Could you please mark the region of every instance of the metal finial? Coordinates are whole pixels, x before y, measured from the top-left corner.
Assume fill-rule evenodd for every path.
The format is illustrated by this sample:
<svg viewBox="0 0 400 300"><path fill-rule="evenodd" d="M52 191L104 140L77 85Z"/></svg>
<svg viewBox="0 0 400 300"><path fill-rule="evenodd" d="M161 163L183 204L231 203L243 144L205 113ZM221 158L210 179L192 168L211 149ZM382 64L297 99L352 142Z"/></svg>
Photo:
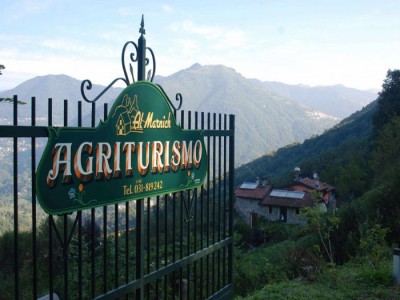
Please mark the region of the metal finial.
<svg viewBox="0 0 400 300"><path fill-rule="evenodd" d="M144 23L144 15L142 14L141 26L139 30L139 34L140 32L143 36L145 34Z"/></svg>

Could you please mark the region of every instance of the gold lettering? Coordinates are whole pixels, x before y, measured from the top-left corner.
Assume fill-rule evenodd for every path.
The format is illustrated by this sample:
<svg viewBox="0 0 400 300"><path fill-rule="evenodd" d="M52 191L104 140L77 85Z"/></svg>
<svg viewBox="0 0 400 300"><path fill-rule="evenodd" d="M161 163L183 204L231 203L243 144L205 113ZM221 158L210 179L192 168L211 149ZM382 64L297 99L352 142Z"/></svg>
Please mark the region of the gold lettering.
<svg viewBox="0 0 400 300"><path fill-rule="evenodd" d="M55 185L57 180L58 175L60 171L64 171L63 174L63 178L62 183L70 183L72 175L71 172L71 149L72 143L58 143L54 146L53 153L53 165L52 169L48 173L47 180L47 184L51 187ZM62 160L61 158L62 155Z"/></svg>
<svg viewBox="0 0 400 300"><path fill-rule="evenodd" d="M87 182L91 180L93 173L93 157L89 156L87 160L86 161L86 169L84 170L82 166L82 152L86 152L90 155L92 152L92 143L90 142L83 142L78 148L75 155L74 160L74 170L76 175L79 180L83 182Z"/></svg>
<svg viewBox="0 0 400 300"><path fill-rule="evenodd" d="M152 173L154 173L158 171L160 173L162 173L163 169L163 165L161 157L163 153L163 144L159 141L154 141L152 145Z"/></svg>
<svg viewBox="0 0 400 300"><path fill-rule="evenodd" d="M146 142L146 154L145 152L146 158L146 162L144 166L143 163L143 142L139 142L138 145L137 158L137 162L138 170L141 175L146 175L148 170L149 164L149 148L150 142Z"/></svg>
<svg viewBox="0 0 400 300"><path fill-rule="evenodd" d="M96 147L96 179L100 179L104 177L107 179L111 178L112 170L109 165L108 160L110 159L111 155L111 147L109 143L98 143ZM105 150L102 149L105 148Z"/></svg>
<svg viewBox="0 0 400 300"><path fill-rule="evenodd" d="M123 147L123 151L125 151L125 175L128 177L132 176L133 172L132 171L132 165L131 152L132 154L135 150L135 142L125 142Z"/></svg>
<svg viewBox="0 0 400 300"><path fill-rule="evenodd" d="M171 169L175 172L178 170L181 158L180 149L180 145L179 141L174 141L172 149L171 165Z"/></svg>
<svg viewBox="0 0 400 300"><path fill-rule="evenodd" d="M200 166L201 161L202 157L202 148L200 140L197 140L194 147L193 156L193 163L196 169L197 167L197 170Z"/></svg>

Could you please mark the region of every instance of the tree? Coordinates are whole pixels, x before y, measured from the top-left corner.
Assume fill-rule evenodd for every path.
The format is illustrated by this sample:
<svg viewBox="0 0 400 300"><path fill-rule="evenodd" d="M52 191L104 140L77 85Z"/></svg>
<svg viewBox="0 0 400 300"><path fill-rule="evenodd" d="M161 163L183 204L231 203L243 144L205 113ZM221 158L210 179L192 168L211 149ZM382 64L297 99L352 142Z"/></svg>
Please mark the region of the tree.
<svg viewBox="0 0 400 300"><path fill-rule="evenodd" d="M400 164L398 160L400 149L400 116L391 117L391 120L376 133L376 137L374 141L374 149L371 156L370 165L375 174L376 182L379 183L386 183L395 177L396 173L400 171Z"/></svg>
<svg viewBox="0 0 400 300"><path fill-rule="evenodd" d="M389 70L382 86L382 90L379 94L378 103L378 109L373 118L374 132L375 134L385 125L391 120L393 116L400 116L400 70Z"/></svg>
<svg viewBox="0 0 400 300"><path fill-rule="evenodd" d="M385 238L389 230L388 228L382 228L382 224L374 224L371 228L371 224L365 224L362 226L365 231L364 235L360 241L360 250L365 253L369 261L373 266L376 270L378 266L384 255L386 247L386 243Z"/></svg>
<svg viewBox="0 0 400 300"><path fill-rule="evenodd" d="M301 210L301 215L303 219L307 221L308 225L308 229L312 231L316 231L319 237L325 253L328 257L331 265L334 266L334 253L333 249L331 236L333 231L337 229L340 222L340 218L336 214L334 208L326 212L319 206L320 198L317 192L313 191L314 206L310 207L306 207Z"/></svg>
<svg viewBox="0 0 400 300"><path fill-rule="evenodd" d="M8 98L0 98L0 102L12 102L10 103L14 102L14 99L13 98L6 97ZM5 67L5 66L1 64L0 65L0 75L2 75L2 72L1 71L6 68ZM17 104L26 104L26 102L18 100L17 99Z"/></svg>

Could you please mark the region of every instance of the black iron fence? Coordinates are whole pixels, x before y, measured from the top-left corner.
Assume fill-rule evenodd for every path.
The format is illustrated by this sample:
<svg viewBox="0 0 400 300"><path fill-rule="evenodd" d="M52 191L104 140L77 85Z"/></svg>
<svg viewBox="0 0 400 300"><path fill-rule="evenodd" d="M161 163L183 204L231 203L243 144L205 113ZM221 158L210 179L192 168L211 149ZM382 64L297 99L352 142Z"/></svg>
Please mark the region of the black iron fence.
<svg viewBox="0 0 400 300"><path fill-rule="evenodd" d="M3 107L12 105L12 124L0 125L1 174L0 197L0 219L4 226L0 227L0 299L37 299L48 294L49 300L57 296L62 299L230 299L232 295L233 253L232 229L233 207L234 131L234 116L217 114L177 111L177 122L187 129L204 129L209 162L206 182L201 188L87 210L60 216L47 216L37 204L35 188L35 171L48 134L46 125L37 126L36 108L37 102L46 100L33 98L25 105L30 105L30 116L21 121L17 110L21 107L15 95L13 104L0 103ZM78 101L76 117L73 126L82 126L84 104L90 108L91 127L99 121L95 110L102 110L102 118L107 119L108 106L97 107L95 102L89 104ZM70 126L68 116L69 104L66 99L62 105L55 105L52 99L47 100L47 126L55 126L52 117L56 109L63 112L62 126Z"/></svg>

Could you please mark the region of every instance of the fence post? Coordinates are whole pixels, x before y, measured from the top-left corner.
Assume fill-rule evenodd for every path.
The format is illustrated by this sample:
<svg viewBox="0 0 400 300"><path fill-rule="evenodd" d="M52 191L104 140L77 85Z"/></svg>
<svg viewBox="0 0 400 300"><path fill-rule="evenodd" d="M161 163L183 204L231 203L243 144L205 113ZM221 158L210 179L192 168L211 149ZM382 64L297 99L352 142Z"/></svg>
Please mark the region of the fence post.
<svg viewBox="0 0 400 300"><path fill-rule="evenodd" d="M144 274L144 267L143 263L144 257L144 247L143 243L144 241L142 237L144 233L143 234L144 224L144 199L140 199L136 201L136 279L142 279ZM146 40L144 36L145 32L144 25L144 19L142 15L141 27L138 31L142 34L138 40L138 81L145 80L146 52ZM144 298L144 287L142 282L140 286L136 291L136 299L139 300Z"/></svg>
<svg viewBox="0 0 400 300"><path fill-rule="evenodd" d="M395 284L399 284L400 282L400 248L395 248L393 252L393 279Z"/></svg>

